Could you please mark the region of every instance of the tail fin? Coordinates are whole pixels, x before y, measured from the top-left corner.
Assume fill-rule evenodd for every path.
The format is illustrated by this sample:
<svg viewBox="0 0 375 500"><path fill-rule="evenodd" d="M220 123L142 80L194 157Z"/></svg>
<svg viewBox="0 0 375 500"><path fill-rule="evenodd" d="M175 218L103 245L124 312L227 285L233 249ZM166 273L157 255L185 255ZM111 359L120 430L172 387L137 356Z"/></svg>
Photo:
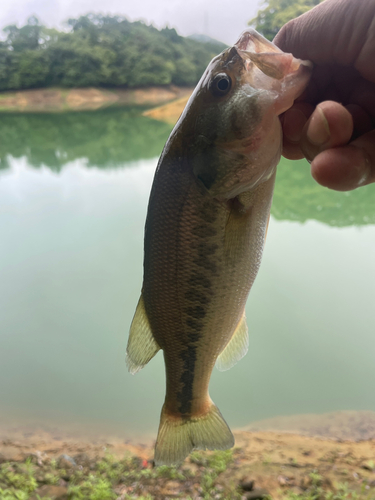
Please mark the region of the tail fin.
<svg viewBox="0 0 375 500"><path fill-rule="evenodd" d="M163 465L179 465L194 449L205 449L212 450L216 449L223 450L231 448L234 444L234 438L232 433L217 407L211 402L211 407L208 413L202 416L196 417L192 417L188 420L168 415L163 405L158 435L156 443L154 461L156 466Z"/></svg>

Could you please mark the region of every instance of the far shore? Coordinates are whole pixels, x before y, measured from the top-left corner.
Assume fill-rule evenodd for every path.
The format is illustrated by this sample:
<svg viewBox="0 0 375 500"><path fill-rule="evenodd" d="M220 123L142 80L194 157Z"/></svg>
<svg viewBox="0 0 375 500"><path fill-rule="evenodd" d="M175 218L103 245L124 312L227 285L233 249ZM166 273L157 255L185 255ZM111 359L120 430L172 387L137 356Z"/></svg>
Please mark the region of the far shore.
<svg viewBox="0 0 375 500"><path fill-rule="evenodd" d="M169 86L162 87L151 87L131 89L77 88L73 89L57 88L48 88L17 91L11 91L0 93L0 112L12 112L16 113L35 112L43 113L73 111L92 111L112 106L138 106L148 108L157 107L175 101L186 102L192 91L192 88Z"/></svg>

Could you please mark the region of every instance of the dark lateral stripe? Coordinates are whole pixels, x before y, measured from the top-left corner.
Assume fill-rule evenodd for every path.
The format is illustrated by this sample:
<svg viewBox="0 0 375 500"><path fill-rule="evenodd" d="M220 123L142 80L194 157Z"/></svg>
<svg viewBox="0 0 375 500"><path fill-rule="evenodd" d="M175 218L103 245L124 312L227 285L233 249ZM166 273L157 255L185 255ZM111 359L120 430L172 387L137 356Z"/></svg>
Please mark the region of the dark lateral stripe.
<svg viewBox="0 0 375 500"><path fill-rule="evenodd" d="M192 302L196 302L201 304L204 305L209 304L210 300L206 295L199 290L195 288L189 288L185 293L185 297L187 301Z"/></svg>
<svg viewBox="0 0 375 500"><path fill-rule="evenodd" d="M204 308L200 305L195 306L187 307L185 310L188 315L194 319L198 319L197 320L204 318L206 316L206 312Z"/></svg>
<svg viewBox="0 0 375 500"><path fill-rule="evenodd" d="M204 238L216 236L217 232L216 228L211 224L206 224L202 223L202 224L196 226L192 228L192 234L200 238Z"/></svg>
<svg viewBox="0 0 375 500"><path fill-rule="evenodd" d="M202 273L193 271L189 280L189 284L194 288L200 286L208 290L212 288L212 284L210 280Z"/></svg>
<svg viewBox="0 0 375 500"><path fill-rule="evenodd" d="M195 366L197 357L196 352L197 347L194 345L189 345L187 349L181 352L180 356L183 362L183 371L180 378L180 381L182 385L181 390L177 395L177 398L180 404L179 406L179 410L182 415L189 415L191 412L192 401L193 395L193 387Z"/></svg>
<svg viewBox="0 0 375 500"><path fill-rule="evenodd" d="M188 317L186 320L186 325L195 332L191 332L200 336L200 333L199 333L203 328L203 326L201 322L195 319Z"/></svg>

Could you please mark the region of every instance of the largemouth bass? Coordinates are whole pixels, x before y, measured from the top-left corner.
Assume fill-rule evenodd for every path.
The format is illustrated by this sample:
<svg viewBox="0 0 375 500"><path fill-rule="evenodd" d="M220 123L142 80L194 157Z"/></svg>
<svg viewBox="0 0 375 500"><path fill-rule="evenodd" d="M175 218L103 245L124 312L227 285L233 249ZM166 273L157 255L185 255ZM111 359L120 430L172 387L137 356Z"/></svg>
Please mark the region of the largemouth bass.
<svg viewBox="0 0 375 500"><path fill-rule="evenodd" d="M290 107L306 86L311 72L311 64L283 52L256 32L248 28L241 36L237 43L213 59L203 75L167 142L158 164L150 197L145 230L144 277L142 292L131 327L127 350L127 363L130 373L137 373L161 348L164 353L166 373L166 393L155 450L155 465L180 463L194 449L226 449L233 446L234 438L220 412L209 397L208 388L211 373L215 363L220 370L228 369L244 356L248 347L248 333L244 312L245 304L260 265L269 216L277 165L281 155L282 133L278 116Z"/></svg>

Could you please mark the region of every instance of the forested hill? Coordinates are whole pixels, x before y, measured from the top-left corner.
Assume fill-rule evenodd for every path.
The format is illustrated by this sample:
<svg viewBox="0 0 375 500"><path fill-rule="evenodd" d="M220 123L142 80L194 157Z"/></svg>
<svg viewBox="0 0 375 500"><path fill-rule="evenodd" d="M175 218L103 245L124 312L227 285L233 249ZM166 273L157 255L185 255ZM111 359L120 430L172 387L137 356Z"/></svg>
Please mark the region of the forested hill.
<svg viewBox="0 0 375 500"><path fill-rule="evenodd" d="M14 25L3 28L4 36L0 44L0 91L56 86L63 87L85 87L92 86L133 88L154 85L170 85L191 86L196 84L211 58L225 49L226 45L215 41L203 43L193 39L179 36L174 29L166 28L159 30L140 21L133 23L122 17L90 14L76 19L69 19L67 32L45 27L34 17L29 18L27 24L20 28Z"/></svg>

